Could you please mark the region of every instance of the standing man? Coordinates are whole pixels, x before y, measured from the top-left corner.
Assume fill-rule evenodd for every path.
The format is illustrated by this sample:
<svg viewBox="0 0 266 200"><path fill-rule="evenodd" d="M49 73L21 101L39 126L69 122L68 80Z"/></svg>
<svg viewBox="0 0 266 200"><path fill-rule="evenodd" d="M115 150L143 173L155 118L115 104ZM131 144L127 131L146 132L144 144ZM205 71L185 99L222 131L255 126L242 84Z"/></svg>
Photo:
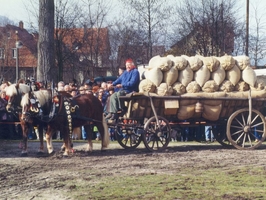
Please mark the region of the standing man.
<svg viewBox="0 0 266 200"><path fill-rule="evenodd" d="M124 96L129 93L138 91L139 84L140 82L140 78L138 70L136 68L132 59L127 59L126 62L126 70L119 76L117 80L110 84L108 84L108 88L110 89L114 87L115 87L119 90L110 96L110 101L108 106L106 106L110 109L108 110L108 114L105 119L109 119L113 120L118 118L117 112L123 109L124 107L123 102L120 102L119 98L120 96Z"/></svg>

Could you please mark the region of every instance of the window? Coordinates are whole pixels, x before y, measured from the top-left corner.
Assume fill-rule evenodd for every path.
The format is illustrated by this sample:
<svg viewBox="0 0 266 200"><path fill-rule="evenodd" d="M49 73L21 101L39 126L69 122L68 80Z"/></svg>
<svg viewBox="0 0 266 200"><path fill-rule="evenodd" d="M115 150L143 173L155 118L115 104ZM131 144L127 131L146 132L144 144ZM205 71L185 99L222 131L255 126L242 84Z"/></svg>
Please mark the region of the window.
<svg viewBox="0 0 266 200"><path fill-rule="evenodd" d="M0 48L0 59L3 59L4 57L4 48Z"/></svg>
<svg viewBox="0 0 266 200"><path fill-rule="evenodd" d="M13 48L12 51L12 57L15 58L17 57L17 53L16 48Z"/></svg>

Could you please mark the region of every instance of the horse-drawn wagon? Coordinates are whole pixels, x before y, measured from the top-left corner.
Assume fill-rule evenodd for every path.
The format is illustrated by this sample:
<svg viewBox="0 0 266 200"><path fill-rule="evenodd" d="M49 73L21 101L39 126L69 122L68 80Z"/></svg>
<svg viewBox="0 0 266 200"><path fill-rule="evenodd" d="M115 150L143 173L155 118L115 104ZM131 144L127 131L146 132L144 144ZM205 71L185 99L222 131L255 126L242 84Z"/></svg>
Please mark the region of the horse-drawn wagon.
<svg viewBox="0 0 266 200"><path fill-rule="evenodd" d="M238 93L240 92L225 92L207 93L185 94L178 96L161 96L145 93L138 93L128 96L120 97L120 100L124 100L128 110L115 121L109 121L108 126L116 130L117 139L120 145L125 148L136 148L142 140L146 148L151 151L162 150L168 146L170 139L171 130L176 128L201 125L212 126L215 139L221 144L225 146L229 145L239 149L253 149L259 147L266 137L265 133L266 123L264 115L262 114L266 98L266 93L264 89L261 91L249 91Z"/></svg>

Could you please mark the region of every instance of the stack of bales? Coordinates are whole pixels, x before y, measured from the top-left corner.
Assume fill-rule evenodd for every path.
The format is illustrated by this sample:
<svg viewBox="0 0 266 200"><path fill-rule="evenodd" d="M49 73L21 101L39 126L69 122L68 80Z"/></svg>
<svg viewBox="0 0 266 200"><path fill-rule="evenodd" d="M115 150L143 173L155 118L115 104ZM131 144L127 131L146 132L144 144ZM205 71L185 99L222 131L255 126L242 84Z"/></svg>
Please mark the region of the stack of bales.
<svg viewBox="0 0 266 200"><path fill-rule="evenodd" d="M199 56L199 55L190 57L185 55L177 56L168 55L167 57L156 56L150 59L149 64L144 73L145 79L141 80L139 87L139 92L146 92L155 93L160 96L167 96L176 95L198 97L235 97L248 97L248 91L252 89L252 97L266 97L265 84L258 81L255 73L251 67L249 57L245 56L238 56L234 57L229 55L225 55L221 57L216 57L212 56L208 57ZM222 101L205 100L203 104L203 110L202 117L211 120L217 120L219 117L222 110ZM180 106L177 114L179 119L187 119L195 115L195 110L197 99L194 100L180 101Z"/></svg>

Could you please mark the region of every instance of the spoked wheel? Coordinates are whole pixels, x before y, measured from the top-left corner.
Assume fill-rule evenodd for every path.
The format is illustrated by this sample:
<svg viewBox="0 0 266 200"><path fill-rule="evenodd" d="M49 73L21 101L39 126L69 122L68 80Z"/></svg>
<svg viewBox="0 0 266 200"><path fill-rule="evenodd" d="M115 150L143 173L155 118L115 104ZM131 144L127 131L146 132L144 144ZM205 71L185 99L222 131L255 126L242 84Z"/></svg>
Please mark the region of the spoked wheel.
<svg viewBox="0 0 266 200"><path fill-rule="evenodd" d="M168 145L170 140L170 136L171 128L168 121L164 118L160 116L158 116L158 120L159 124L157 124L155 116L153 116L146 122L144 128L143 141L146 148L151 151L157 151L164 150Z"/></svg>
<svg viewBox="0 0 266 200"><path fill-rule="evenodd" d="M264 116L258 111L252 109L251 115L249 121L249 109L247 108L245 109L241 109L233 113L228 120L227 125L227 137L229 141L232 145L238 149L254 149L261 145L261 143L265 140L266 134L265 135L266 124Z"/></svg>
<svg viewBox="0 0 266 200"><path fill-rule="evenodd" d="M128 149L134 149L139 146L139 145L141 142L141 134L143 131L143 129L141 129L134 127L123 127L117 126L115 134L116 134L116 138L118 142L123 148Z"/></svg>
<svg viewBox="0 0 266 200"><path fill-rule="evenodd" d="M220 125L212 126L212 131L216 141L223 146L228 148L232 146L229 141L226 134L226 126L227 125L224 124Z"/></svg>

